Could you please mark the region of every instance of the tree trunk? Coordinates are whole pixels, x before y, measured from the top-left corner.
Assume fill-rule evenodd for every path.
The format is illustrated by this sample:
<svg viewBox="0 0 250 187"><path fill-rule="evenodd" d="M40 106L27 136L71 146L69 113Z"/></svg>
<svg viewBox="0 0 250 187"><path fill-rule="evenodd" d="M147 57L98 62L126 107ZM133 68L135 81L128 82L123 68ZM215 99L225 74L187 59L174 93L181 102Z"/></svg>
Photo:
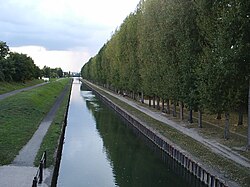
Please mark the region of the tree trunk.
<svg viewBox="0 0 250 187"><path fill-rule="evenodd" d="M202 111L200 108L198 111L198 127L201 128L202 128Z"/></svg>
<svg viewBox="0 0 250 187"><path fill-rule="evenodd" d="M189 111L189 116L188 121L189 123L193 123L193 112L191 108Z"/></svg>
<svg viewBox="0 0 250 187"><path fill-rule="evenodd" d="M157 97L157 110L160 110L160 99L161 98Z"/></svg>
<svg viewBox="0 0 250 187"><path fill-rule="evenodd" d="M153 96L153 108L155 108L155 96Z"/></svg>
<svg viewBox="0 0 250 187"><path fill-rule="evenodd" d="M164 99L162 99L162 112L166 112L165 111Z"/></svg>
<svg viewBox="0 0 250 187"><path fill-rule="evenodd" d="M243 125L243 112L244 108L243 105L240 105L238 113L238 126Z"/></svg>
<svg viewBox="0 0 250 187"><path fill-rule="evenodd" d="M180 119L183 120L184 120L184 114L183 110L184 106L183 102L180 102Z"/></svg>
<svg viewBox="0 0 250 187"><path fill-rule="evenodd" d="M168 98L166 101L167 106L166 107L166 113L169 114L170 114L170 102Z"/></svg>
<svg viewBox="0 0 250 187"><path fill-rule="evenodd" d="M224 133L224 137L226 140L229 139L229 114L227 111L225 114L225 126Z"/></svg>
<svg viewBox="0 0 250 187"><path fill-rule="evenodd" d="M176 104L177 103L173 102L173 116L176 117Z"/></svg>
<svg viewBox="0 0 250 187"><path fill-rule="evenodd" d="M243 112L241 111L239 111L238 116L238 126L243 125Z"/></svg>
<svg viewBox="0 0 250 187"><path fill-rule="evenodd" d="M151 97L149 97L149 107L151 107Z"/></svg>
<svg viewBox="0 0 250 187"><path fill-rule="evenodd" d="M141 102L144 103L144 95L142 91L141 96Z"/></svg>
<svg viewBox="0 0 250 187"><path fill-rule="evenodd" d="M247 149L250 150L250 77L249 80L249 86L248 101L248 140Z"/></svg>
<svg viewBox="0 0 250 187"><path fill-rule="evenodd" d="M221 120L222 119L220 111L217 115L216 119Z"/></svg>

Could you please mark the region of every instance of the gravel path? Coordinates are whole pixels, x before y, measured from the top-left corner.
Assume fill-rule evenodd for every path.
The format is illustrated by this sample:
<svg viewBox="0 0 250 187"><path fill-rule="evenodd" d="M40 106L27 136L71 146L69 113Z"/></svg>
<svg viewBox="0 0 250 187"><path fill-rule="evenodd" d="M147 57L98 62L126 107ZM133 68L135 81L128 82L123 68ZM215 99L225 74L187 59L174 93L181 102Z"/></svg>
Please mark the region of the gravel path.
<svg viewBox="0 0 250 187"><path fill-rule="evenodd" d="M31 89L39 87L48 83L46 82L32 86L16 90L3 94L0 95L0 100L2 100L6 98L21 92L24 91L31 90Z"/></svg>
<svg viewBox="0 0 250 187"><path fill-rule="evenodd" d="M228 147L225 146L217 142L217 141L205 138L198 134L198 132L193 129L190 129L186 128L184 123L179 124L167 118L163 113L159 112L155 112L132 101L125 98L125 97L115 94L104 89L100 87L97 87L100 89L104 91L114 97L117 98L133 107L142 112L159 121L164 123L181 132L201 143L207 147L212 151L237 163L244 167L250 168L250 160L242 156ZM92 86L96 86L89 82L88 83L94 85Z"/></svg>

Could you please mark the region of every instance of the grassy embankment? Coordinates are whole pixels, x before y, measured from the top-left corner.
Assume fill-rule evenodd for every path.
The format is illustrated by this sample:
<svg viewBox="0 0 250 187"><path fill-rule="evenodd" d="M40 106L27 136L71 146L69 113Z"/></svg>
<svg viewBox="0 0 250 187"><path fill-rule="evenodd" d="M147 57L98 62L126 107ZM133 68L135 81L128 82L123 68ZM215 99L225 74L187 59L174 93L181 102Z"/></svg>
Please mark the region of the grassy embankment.
<svg viewBox="0 0 250 187"><path fill-rule="evenodd" d="M67 111L68 101L71 90L71 87L69 87L67 91L67 93L63 100L50 127L47 132L47 133L44 138L38 153L35 160L35 165L38 166L40 162L40 160L44 151L46 150L47 154L47 163L46 167L50 167L52 164L54 167L55 161L55 153L58 147L58 142L61 134L62 126L64 125L64 121L65 115Z"/></svg>
<svg viewBox="0 0 250 187"><path fill-rule="evenodd" d="M179 106L177 106L177 117L173 117L173 115L171 114L165 114L168 118L178 123L186 123L187 128L192 128L197 130L200 134L201 135L209 139L211 139L215 140L224 145L227 146L237 152L241 155L246 157L246 158L250 159L250 152L246 151L247 139L247 130L248 126L247 121L248 121L247 114L244 114L244 116L243 125L237 125L238 119L238 114L234 112L230 114L230 124L229 128L230 130L229 139L227 140L224 139L224 131L225 119L223 115L221 120L216 119L217 115L216 114L212 114L206 111L204 112L202 117L203 123L203 128L199 128L198 125L198 112L193 112L194 119L194 123L191 124L187 122L188 116L189 111L185 108L184 109L184 120L182 121L179 117ZM139 103L139 104L149 108L152 110L157 111L157 110L152 107L151 108L147 105Z"/></svg>
<svg viewBox="0 0 250 187"><path fill-rule="evenodd" d="M59 81L52 82L43 86L28 91L22 92L10 97L0 101L0 161L0 165L10 164L23 146L27 143L34 133L38 127L43 118L48 112L51 108L57 97L69 82L69 79L63 79Z"/></svg>
<svg viewBox="0 0 250 187"><path fill-rule="evenodd" d="M163 123L156 120L141 112L127 104L116 98L97 88L98 91L126 110L133 115L137 117L142 121L156 130L166 137L174 143L178 145L184 150L188 152L193 155L193 157L197 159L201 162L209 167L224 174L224 177L237 182L242 186L249 186L250 182L250 170L235 163L225 158L214 153L208 148L202 144L172 128L169 126L167 126ZM209 131L211 130L204 127L205 131ZM249 155L249 152L244 154ZM220 133L217 129L217 133Z"/></svg>
<svg viewBox="0 0 250 187"><path fill-rule="evenodd" d="M14 82L0 82L0 94L2 94L15 90L20 89L31 86L41 83L45 82L42 80L35 79L35 80L28 81L24 83Z"/></svg>

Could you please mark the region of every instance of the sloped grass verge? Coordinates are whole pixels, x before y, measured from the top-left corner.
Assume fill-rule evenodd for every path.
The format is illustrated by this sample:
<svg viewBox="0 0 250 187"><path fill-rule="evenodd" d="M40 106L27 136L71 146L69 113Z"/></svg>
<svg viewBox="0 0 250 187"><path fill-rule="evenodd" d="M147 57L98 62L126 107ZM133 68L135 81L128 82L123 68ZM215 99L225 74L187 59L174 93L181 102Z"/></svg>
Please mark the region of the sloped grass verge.
<svg viewBox="0 0 250 187"><path fill-rule="evenodd" d="M43 80L33 79L35 80L28 81L24 83L20 82L0 82L0 94L2 94L13 91L14 90L25 88L31 86L45 82Z"/></svg>
<svg viewBox="0 0 250 187"><path fill-rule="evenodd" d="M38 166L40 162L40 160L44 151L46 151L47 155L47 160L46 167L54 166L55 162L55 158L56 156L55 154L58 147L58 143L60 136L62 132L62 128L64 124L65 116L65 115L67 111L68 103L71 90L71 86L69 86L66 94L59 108L53 121L44 138L37 155L35 161L35 165Z"/></svg>
<svg viewBox="0 0 250 187"><path fill-rule="evenodd" d="M26 144L33 135L43 118L48 112L51 108L59 95L63 90L70 80L68 79L61 79L63 80L53 82L37 88L17 94L0 101L0 161L0 165L10 164L23 146Z"/></svg>

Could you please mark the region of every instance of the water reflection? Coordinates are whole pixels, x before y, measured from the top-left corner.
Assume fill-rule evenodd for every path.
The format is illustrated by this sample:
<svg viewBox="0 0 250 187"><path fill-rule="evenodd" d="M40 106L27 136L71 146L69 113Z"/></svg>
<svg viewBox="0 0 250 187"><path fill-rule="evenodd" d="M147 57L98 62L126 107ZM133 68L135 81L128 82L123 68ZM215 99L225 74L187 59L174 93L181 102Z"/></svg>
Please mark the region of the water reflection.
<svg viewBox="0 0 250 187"><path fill-rule="evenodd" d="M86 103L87 99L89 102L95 97L89 92L80 92L79 87L81 86L78 84L73 84L72 89L70 105L68 115L67 126L65 136L65 143L63 147L62 157L58 179L57 186L62 187L80 187L78 186L94 187L105 186L109 187L115 186L115 180L113 174L112 167L109 162L107 158L106 154L103 150L103 142L96 128L96 124L93 116L87 108ZM86 100L84 100L82 96L83 94Z"/></svg>
<svg viewBox="0 0 250 187"><path fill-rule="evenodd" d="M96 122L96 126L103 141L105 149L108 155L107 156L112 164L115 177L116 185L121 186L203 186L197 180L169 157L158 149L152 143L142 136L128 124L122 120L110 109L96 99L90 101L86 100L87 106L94 116ZM103 110L96 110L95 105ZM86 87L82 86L82 90L86 90Z"/></svg>

